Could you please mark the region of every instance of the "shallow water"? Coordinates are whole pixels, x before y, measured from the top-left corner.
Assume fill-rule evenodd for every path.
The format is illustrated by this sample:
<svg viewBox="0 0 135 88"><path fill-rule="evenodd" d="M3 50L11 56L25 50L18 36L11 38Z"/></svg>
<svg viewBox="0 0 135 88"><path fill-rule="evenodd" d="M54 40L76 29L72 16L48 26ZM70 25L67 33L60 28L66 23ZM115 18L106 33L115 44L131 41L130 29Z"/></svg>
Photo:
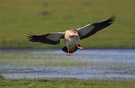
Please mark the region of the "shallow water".
<svg viewBox="0 0 135 88"><path fill-rule="evenodd" d="M65 78L84 79L135 79L135 49L105 49L97 50L99 49L86 50L78 51L68 58L65 53L59 50L49 50L37 49L39 50L33 49L3 49L5 50L0 50L0 76L2 76L5 78L13 78L11 79L20 78Z"/></svg>

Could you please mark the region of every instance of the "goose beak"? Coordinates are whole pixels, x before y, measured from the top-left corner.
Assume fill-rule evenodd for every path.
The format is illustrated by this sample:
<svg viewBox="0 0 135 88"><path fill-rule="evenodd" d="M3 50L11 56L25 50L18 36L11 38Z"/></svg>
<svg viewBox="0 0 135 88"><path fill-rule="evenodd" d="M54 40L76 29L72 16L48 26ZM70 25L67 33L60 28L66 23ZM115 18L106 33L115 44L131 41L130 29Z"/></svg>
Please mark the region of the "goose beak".
<svg viewBox="0 0 135 88"><path fill-rule="evenodd" d="M74 36L79 36L79 35L75 30L74 32Z"/></svg>

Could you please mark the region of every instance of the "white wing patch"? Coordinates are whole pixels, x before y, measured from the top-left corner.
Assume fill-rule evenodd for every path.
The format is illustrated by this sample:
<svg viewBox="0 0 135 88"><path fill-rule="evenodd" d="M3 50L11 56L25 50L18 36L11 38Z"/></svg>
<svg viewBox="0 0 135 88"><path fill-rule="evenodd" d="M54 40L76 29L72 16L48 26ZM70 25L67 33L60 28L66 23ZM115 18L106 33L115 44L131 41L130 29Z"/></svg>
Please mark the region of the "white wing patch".
<svg viewBox="0 0 135 88"><path fill-rule="evenodd" d="M55 41L59 41L57 40L63 39L61 38L63 34L64 36L64 32L58 32L56 33L49 33L49 35L45 38Z"/></svg>
<svg viewBox="0 0 135 88"><path fill-rule="evenodd" d="M91 32L94 27L94 25L90 24L86 25L86 26L76 29L78 31L79 30L80 35L83 36L90 32L90 30Z"/></svg>

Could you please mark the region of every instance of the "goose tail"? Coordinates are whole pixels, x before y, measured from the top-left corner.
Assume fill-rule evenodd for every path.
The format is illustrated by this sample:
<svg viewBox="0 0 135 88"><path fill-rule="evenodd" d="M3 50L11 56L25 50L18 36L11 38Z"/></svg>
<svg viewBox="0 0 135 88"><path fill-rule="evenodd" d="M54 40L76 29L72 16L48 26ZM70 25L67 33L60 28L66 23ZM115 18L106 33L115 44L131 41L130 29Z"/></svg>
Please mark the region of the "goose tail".
<svg viewBox="0 0 135 88"><path fill-rule="evenodd" d="M78 50L78 47L76 46L72 48L71 47L69 52L72 53L73 53ZM65 46L61 49L65 52L68 53L67 47ZM80 44L77 45L80 46Z"/></svg>

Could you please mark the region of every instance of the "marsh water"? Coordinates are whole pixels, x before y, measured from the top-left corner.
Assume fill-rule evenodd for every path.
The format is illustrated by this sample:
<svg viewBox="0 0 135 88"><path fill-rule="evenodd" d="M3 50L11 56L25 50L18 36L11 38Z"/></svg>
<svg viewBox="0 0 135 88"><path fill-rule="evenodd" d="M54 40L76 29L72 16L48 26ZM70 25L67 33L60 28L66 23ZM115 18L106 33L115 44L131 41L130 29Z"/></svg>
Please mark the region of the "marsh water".
<svg viewBox="0 0 135 88"><path fill-rule="evenodd" d="M66 56L66 55L63 51L59 50L55 50L37 49L1 49L0 52L0 76L4 78L16 79L17 78L64 78L83 79L135 79L135 49L97 49L83 50L79 50L71 56Z"/></svg>

